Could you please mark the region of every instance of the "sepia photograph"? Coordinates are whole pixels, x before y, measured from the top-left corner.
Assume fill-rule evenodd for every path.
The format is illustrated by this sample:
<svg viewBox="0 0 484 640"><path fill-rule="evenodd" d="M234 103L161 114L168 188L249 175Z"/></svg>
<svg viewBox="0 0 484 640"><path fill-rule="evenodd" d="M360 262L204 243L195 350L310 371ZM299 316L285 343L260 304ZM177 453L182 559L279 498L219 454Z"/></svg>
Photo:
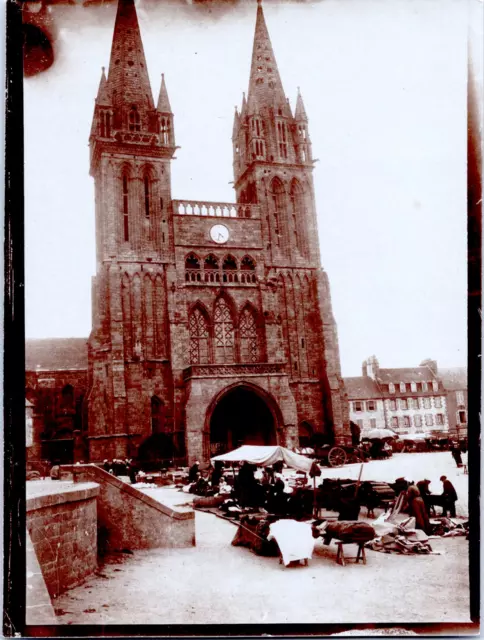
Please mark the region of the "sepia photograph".
<svg viewBox="0 0 484 640"><path fill-rule="evenodd" d="M480 391L480 220L482 205L482 4L481 0L40 0L19 3L22 24L23 232L25 355L22 419L5 430L21 430L25 500L19 527L25 537L22 561L25 637L164 635L474 635L479 633L479 587ZM15 211L7 206L6 239L10 236Z"/></svg>

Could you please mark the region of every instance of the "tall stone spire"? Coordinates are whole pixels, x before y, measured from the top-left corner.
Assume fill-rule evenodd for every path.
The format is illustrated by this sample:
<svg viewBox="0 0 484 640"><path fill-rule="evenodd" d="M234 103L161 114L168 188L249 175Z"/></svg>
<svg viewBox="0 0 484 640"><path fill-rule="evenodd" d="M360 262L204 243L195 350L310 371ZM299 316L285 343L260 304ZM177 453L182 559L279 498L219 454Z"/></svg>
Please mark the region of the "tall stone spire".
<svg viewBox="0 0 484 640"><path fill-rule="evenodd" d="M282 108L285 112L287 103L269 35L264 16L261 0L258 0L257 14L254 39L247 106L248 106L248 114L258 113L265 108Z"/></svg>
<svg viewBox="0 0 484 640"><path fill-rule="evenodd" d="M107 90L115 107L134 105L150 110L154 109L154 105L137 15L134 0L119 0L117 10L107 82Z"/></svg>

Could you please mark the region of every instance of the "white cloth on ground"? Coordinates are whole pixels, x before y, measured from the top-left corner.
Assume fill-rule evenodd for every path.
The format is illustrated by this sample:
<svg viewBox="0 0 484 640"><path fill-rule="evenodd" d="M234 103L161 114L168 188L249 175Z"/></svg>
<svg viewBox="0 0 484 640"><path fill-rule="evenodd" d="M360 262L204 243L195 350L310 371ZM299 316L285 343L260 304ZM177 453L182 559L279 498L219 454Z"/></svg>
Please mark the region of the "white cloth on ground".
<svg viewBox="0 0 484 640"><path fill-rule="evenodd" d="M311 559L315 543L312 533L312 529L310 524L291 520L280 520L270 525L268 540L275 539L279 547L283 561L286 566L293 561Z"/></svg>

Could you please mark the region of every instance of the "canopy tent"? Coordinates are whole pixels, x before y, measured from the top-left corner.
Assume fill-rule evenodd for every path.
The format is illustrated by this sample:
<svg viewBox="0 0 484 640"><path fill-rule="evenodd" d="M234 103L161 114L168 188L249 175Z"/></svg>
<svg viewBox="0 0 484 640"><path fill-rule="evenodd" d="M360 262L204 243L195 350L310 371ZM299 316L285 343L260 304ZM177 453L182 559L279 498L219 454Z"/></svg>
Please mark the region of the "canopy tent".
<svg viewBox="0 0 484 640"><path fill-rule="evenodd" d="M363 430L361 433L361 438L370 440L375 439L381 440L385 439L398 438L398 435L392 431L388 429L382 428L372 428L374 429Z"/></svg>
<svg viewBox="0 0 484 640"><path fill-rule="evenodd" d="M413 434L403 434L399 435L399 439L403 441L412 441L419 442L424 441L430 438L429 434L423 433L415 433Z"/></svg>
<svg viewBox="0 0 484 640"><path fill-rule="evenodd" d="M277 462L282 461L289 467L308 473L314 461L280 446L266 446L244 445L232 451L212 458L212 462L218 461L229 462L240 462L245 461L251 464L261 466L270 466Z"/></svg>

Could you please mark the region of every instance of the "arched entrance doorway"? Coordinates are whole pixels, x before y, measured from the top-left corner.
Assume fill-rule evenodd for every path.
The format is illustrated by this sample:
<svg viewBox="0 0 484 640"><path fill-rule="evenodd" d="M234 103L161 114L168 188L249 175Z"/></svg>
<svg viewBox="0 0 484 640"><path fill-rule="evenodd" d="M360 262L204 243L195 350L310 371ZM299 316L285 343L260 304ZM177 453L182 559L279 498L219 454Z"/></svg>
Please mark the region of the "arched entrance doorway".
<svg viewBox="0 0 484 640"><path fill-rule="evenodd" d="M210 443L210 456L224 453L244 444L259 445L277 445L276 431L277 427L277 419L274 414L274 409L270 407L263 395L249 386L235 386L225 393L217 400L210 417L209 423Z"/></svg>

